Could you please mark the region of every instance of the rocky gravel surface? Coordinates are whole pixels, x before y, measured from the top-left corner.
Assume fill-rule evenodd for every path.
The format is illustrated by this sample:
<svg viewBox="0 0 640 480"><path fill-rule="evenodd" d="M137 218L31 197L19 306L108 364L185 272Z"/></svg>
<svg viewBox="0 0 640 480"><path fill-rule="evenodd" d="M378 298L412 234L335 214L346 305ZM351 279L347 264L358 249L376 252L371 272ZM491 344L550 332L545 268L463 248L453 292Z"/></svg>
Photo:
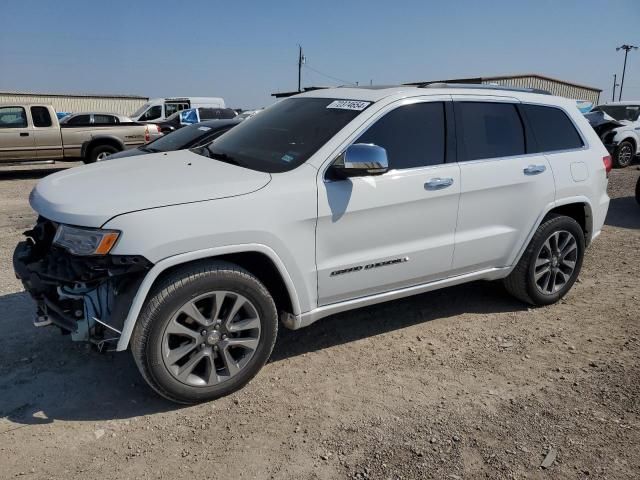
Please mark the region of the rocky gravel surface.
<svg viewBox="0 0 640 480"><path fill-rule="evenodd" d="M613 172L610 181L611 207L603 233L588 251L580 279L563 302L533 310L510 298L498 283L478 282L337 315L295 333L282 329L270 362L244 390L215 402L184 408L159 399L142 381L129 354L99 354L71 341L53 328L32 328L33 304L13 275L10 258L15 244L36 219L26 200L36 180L59 167L0 168L0 478L67 479L106 478L167 479L187 478L240 479L473 479L572 478L635 479L640 477L640 210L632 196L640 168L636 166Z"/></svg>

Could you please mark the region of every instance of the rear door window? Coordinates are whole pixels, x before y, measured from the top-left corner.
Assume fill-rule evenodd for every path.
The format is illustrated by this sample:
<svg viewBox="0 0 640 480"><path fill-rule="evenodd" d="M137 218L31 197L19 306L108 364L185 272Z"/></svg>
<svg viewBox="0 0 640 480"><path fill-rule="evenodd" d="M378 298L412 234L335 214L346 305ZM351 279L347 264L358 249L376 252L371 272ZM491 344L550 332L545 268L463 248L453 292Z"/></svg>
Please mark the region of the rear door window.
<svg viewBox="0 0 640 480"><path fill-rule="evenodd" d="M180 105L167 103L166 105L165 103L165 117L168 117L173 114L179 111L180 110Z"/></svg>
<svg viewBox="0 0 640 480"><path fill-rule="evenodd" d="M24 108L20 107L0 107L0 128L25 128L28 126L26 114Z"/></svg>
<svg viewBox="0 0 640 480"><path fill-rule="evenodd" d="M162 105L155 105L147 110L139 119L141 121L148 121L157 119L161 117L162 115Z"/></svg>
<svg viewBox="0 0 640 480"><path fill-rule="evenodd" d="M52 120L49 111L46 107L38 106L34 106L30 108L34 126L37 127L48 127L52 126Z"/></svg>
<svg viewBox="0 0 640 480"><path fill-rule="evenodd" d="M515 105L510 103L474 102L454 102L456 127L456 133L458 144L458 161L464 161L521 155L525 153L525 138L523 124Z"/></svg>
<svg viewBox="0 0 640 480"><path fill-rule="evenodd" d="M98 114L94 114L94 124L98 124L107 125L119 123L117 118L116 117L112 115Z"/></svg>
<svg viewBox="0 0 640 480"><path fill-rule="evenodd" d="M585 145L574 125L565 112L558 108L552 107L525 104L520 106L525 113L538 145L532 144L532 151L537 152L548 152L581 148Z"/></svg>
<svg viewBox="0 0 640 480"><path fill-rule="evenodd" d="M399 107L386 114L364 133L358 139L355 143L375 144L386 149L390 169L406 169L441 164L445 162L445 118L443 102L429 102L412 104Z"/></svg>
<svg viewBox="0 0 640 480"><path fill-rule="evenodd" d="M86 114L87 115L80 115L70 118L66 123L69 125L89 125L90 123L90 115Z"/></svg>

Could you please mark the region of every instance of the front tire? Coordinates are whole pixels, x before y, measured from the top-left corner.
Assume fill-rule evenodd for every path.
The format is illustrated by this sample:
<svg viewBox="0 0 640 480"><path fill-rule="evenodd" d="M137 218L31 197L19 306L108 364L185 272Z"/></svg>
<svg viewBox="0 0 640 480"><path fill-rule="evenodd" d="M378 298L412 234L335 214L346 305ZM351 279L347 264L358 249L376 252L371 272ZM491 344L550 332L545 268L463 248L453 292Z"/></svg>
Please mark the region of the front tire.
<svg viewBox="0 0 640 480"><path fill-rule="evenodd" d="M614 158L614 163L617 168L625 168L631 164L635 153L635 149L633 143L627 140L620 142L615 151Z"/></svg>
<svg viewBox="0 0 640 480"><path fill-rule="evenodd" d="M510 275L503 281L508 292L521 301L537 306L549 305L556 302L566 295L578 277L582 265L585 248L585 243L583 230L573 218L557 215L549 215L538 228L517 265Z"/></svg>
<svg viewBox="0 0 640 480"><path fill-rule="evenodd" d="M277 314L274 302L268 291L254 275L233 264L220 260L184 266L167 277L151 292L135 326L131 342L134 359L142 375L150 386L162 396L177 403L190 404L211 400L227 395L241 388L251 380L268 360L277 336Z"/></svg>

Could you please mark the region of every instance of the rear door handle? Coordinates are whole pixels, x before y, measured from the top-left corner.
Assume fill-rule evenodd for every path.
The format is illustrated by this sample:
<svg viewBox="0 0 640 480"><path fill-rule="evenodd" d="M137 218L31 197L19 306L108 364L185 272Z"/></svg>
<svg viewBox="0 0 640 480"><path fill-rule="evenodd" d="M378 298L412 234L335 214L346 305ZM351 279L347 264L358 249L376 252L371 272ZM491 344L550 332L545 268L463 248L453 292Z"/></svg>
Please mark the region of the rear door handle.
<svg viewBox="0 0 640 480"><path fill-rule="evenodd" d="M546 166L542 165L530 165L523 169L524 174L527 175L537 175L544 172L546 170Z"/></svg>
<svg viewBox="0 0 640 480"><path fill-rule="evenodd" d="M436 177L438 178L433 178L426 182L424 186L428 190L438 190L446 188L452 185L454 181L453 178L444 178Z"/></svg>
<svg viewBox="0 0 640 480"><path fill-rule="evenodd" d="M18 134L22 137L26 137L30 135L29 134L28 132L20 132L20 134Z"/></svg>

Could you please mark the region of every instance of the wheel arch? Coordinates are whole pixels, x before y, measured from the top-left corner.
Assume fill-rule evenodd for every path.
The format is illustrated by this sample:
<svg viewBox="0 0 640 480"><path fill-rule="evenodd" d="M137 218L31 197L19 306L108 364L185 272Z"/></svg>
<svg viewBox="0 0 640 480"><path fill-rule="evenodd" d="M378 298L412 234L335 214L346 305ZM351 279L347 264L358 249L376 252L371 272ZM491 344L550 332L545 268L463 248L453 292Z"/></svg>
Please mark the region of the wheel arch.
<svg viewBox="0 0 640 480"><path fill-rule="evenodd" d="M583 231L585 239L585 245L588 246L590 242L593 232L593 221L591 205L587 202L582 201L578 202L565 203L554 207L547 212L541 221L541 223L551 214L555 214L567 216L576 220L581 227Z"/></svg>
<svg viewBox="0 0 640 480"><path fill-rule="evenodd" d="M617 145L625 141L629 141L633 145L635 154L639 154L640 142L640 138L636 132L628 130L625 130L621 132L617 132L615 136L613 137Z"/></svg>
<svg viewBox="0 0 640 480"><path fill-rule="evenodd" d="M155 264L153 268L147 273L136 294L123 324L122 332L117 345L116 351L126 350L139 315L149 294L155 285L174 270L189 264L211 260L224 260L235 264L247 270L258 278L265 286L273 297L279 312L285 312L298 316L301 312L298 296L293 282L283 262L271 248L263 245L254 244L224 247L203 250L181 254L166 258Z"/></svg>
<svg viewBox="0 0 640 480"><path fill-rule="evenodd" d="M104 145L108 145L112 146L120 151L125 150L125 145L123 141L117 137L113 136L105 135L93 137L91 139L86 141L82 144L81 151L81 157L86 158L89 153L94 148L98 146Z"/></svg>
<svg viewBox="0 0 640 480"><path fill-rule="evenodd" d="M535 233L541 224L546 220L549 215L554 214L564 215L572 218L578 222L584 232L585 242L585 246L589 245L592 239L593 233L593 211L591 203L587 197L579 196L558 200L548 205L540 215L519 250L517 254L511 263L511 267L515 267L524 253Z"/></svg>

